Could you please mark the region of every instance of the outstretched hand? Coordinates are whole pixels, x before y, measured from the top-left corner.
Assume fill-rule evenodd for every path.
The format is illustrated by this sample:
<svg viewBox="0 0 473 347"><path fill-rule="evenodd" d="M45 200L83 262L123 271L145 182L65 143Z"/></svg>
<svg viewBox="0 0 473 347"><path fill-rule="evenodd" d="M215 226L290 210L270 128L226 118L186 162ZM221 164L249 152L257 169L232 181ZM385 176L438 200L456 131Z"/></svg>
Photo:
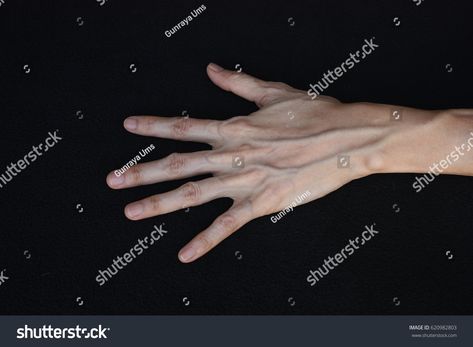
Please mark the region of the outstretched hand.
<svg viewBox="0 0 473 347"><path fill-rule="evenodd" d="M194 182L189 182L173 191L150 196L125 206L125 215L132 220L139 220L202 204L221 197L231 197L234 202L231 208L220 216L206 229L195 236L179 253L179 260L187 263L196 260L251 220L256 218L283 210L302 194L308 191L310 195L302 203L322 197L354 179L368 175L381 168L382 158L377 154L379 146L392 124L388 115L378 116L375 104L344 104L332 98L321 96L313 100L303 91L295 89L283 83L263 81L243 73L226 70L214 64L207 66L208 77L218 86L256 104L260 109L247 116L234 117L224 121L179 117L133 116L124 120L124 128L135 134L185 141L205 142L212 146L211 150L189 153L174 153L163 159L135 165L118 178L112 171L106 179L111 188L120 189L191 177L211 173L213 177Z"/></svg>

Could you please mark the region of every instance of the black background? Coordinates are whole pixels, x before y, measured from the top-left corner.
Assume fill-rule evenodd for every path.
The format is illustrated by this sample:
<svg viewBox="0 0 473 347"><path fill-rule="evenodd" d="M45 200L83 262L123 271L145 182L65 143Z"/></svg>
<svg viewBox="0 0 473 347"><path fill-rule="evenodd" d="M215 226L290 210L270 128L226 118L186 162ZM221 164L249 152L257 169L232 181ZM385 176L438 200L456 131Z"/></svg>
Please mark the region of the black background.
<svg viewBox="0 0 473 347"><path fill-rule="evenodd" d="M282 81L304 90L362 46L364 38L376 37L377 50L327 89L327 93L344 101L370 101L433 109L461 107L473 108L472 83L472 2L427 0L419 7L412 1L206 1L107 1L103 7L97 1L34 1L6 0L0 8L0 57L1 173L46 138L48 132L57 129L64 139L0 190L0 270L5 269L9 280L0 286L0 314L472 314L472 226L473 178L442 175L419 194L411 186L415 175L374 175L351 183L324 198L302 206L274 225L267 216L251 222L201 259L187 266L177 260L177 250L230 206L232 200L226 199L137 222L127 220L122 211L126 203L182 185L183 180L119 191L110 190L105 183L106 173L123 165L151 143L157 147L145 160L156 160L171 153L206 149L206 145L142 137L126 133L121 124L126 116L135 114L180 115L185 110L193 117L224 119L253 112L256 106L215 87L206 76L205 67L210 60L233 70L238 63L246 72L267 80ZM305 281L310 269L315 269L374 221L381 233L313 287ZM95 279L99 269L104 269L160 223L169 233L100 288ZM163 34L204 3L206 10L169 39ZM75 207L78 203L85 209L81 214ZM131 73L130 64L138 68Z"/></svg>

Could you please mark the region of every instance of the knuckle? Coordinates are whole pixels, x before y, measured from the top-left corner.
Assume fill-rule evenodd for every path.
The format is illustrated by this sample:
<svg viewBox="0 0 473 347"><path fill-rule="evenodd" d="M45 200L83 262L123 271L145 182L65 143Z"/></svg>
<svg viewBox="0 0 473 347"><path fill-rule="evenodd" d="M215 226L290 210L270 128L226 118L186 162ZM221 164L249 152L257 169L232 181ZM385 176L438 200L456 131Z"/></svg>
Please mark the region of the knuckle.
<svg viewBox="0 0 473 347"><path fill-rule="evenodd" d="M129 176L130 176L133 183L138 184L142 182L143 180L142 173L140 167L141 166L134 166L130 168L128 172L129 172Z"/></svg>
<svg viewBox="0 0 473 347"><path fill-rule="evenodd" d="M234 230L235 229L237 225L237 221L234 215L229 213L227 213L217 218L216 222L217 230L222 232Z"/></svg>
<svg viewBox="0 0 473 347"><path fill-rule="evenodd" d="M189 130L191 126L191 119L189 118L177 118L173 123L171 127L171 131L174 136L179 138L180 137L184 136Z"/></svg>
<svg viewBox="0 0 473 347"><path fill-rule="evenodd" d="M168 162L167 169L169 173L169 174L174 175L181 173L186 161L184 157L181 154L177 153L173 153L168 157L167 162Z"/></svg>
<svg viewBox="0 0 473 347"><path fill-rule="evenodd" d="M207 250L213 247L213 243L211 239L206 235L202 233L198 235L197 235L195 239L201 246L204 250Z"/></svg>
<svg viewBox="0 0 473 347"><path fill-rule="evenodd" d="M284 201L286 197L291 195L292 187L291 183L277 182L273 182L265 185L263 189L257 194L255 204L257 210L256 212L261 215L265 215L275 211L274 209L278 210L282 207L284 207Z"/></svg>
<svg viewBox="0 0 473 347"><path fill-rule="evenodd" d="M156 120L152 117L147 117L143 124L145 128L145 130L149 130L147 131L153 130L154 127L156 123Z"/></svg>
<svg viewBox="0 0 473 347"><path fill-rule="evenodd" d="M286 90L284 87L280 87L272 85L266 87L264 92L260 98L259 97L258 104L262 105L271 103L276 101L283 96Z"/></svg>
<svg viewBox="0 0 473 347"><path fill-rule="evenodd" d="M198 202L201 195L201 191L199 185L196 183L192 182L188 182L182 186L182 190L184 195L184 197L187 202L194 203Z"/></svg>
<svg viewBox="0 0 473 347"><path fill-rule="evenodd" d="M149 203L152 211L158 211L159 209L160 203L159 199L160 200L157 195L154 195L149 198Z"/></svg>
<svg viewBox="0 0 473 347"><path fill-rule="evenodd" d="M245 74L240 72L232 71L228 78L230 81L232 86L233 83L239 83L237 82L243 80L246 76Z"/></svg>
<svg viewBox="0 0 473 347"><path fill-rule="evenodd" d="M272 101L273 97L270 93L266 92L260 97L259 97L257 101L256 102L257 105L263 105L267 104Z"/></svg>
<svg viewBox="0 0 473 347"><path fill-rule="evenodd" d="M294 91L294 88L284 83L280 82L266 82L263 87L264 88L264 92L261 96L257 101L257 104L262 105L273 103L280 99L288 92Z"/></svg>

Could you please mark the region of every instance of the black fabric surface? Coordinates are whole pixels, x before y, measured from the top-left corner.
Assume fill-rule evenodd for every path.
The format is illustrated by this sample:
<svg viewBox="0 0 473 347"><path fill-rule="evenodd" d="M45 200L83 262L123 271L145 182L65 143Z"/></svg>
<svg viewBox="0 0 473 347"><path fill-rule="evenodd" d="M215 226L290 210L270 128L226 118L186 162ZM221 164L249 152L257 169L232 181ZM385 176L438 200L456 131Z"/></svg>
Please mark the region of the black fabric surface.
<svg viewBox="0 0 473 347"><path fill-rule="evenodd" d="M379 102L431 109L448 108L473 108L472 2L425 0L419 7L412 1L367 0L363 1L129 1L107 0L102 7L98 1L41 1L5 0L0 9L0 57L1 173L12 162L19 160L57 128L62 140L0 190L0 269L10 278L0 286L0 314L472 314L473 177L441 176L419 194L412 189L413 174L375 175L354 181L320 200L301 206L274 225L268 216L252 221L195 264L181 264L176 257L180 248L230 206L231 199L222 199L200 206L137 222L126 220L122 208L129 202L180 186L186 179L114 192L105 183L106 173L123 165L151 143L156 147L144 160L156 160L171 153L208 149L207 145L136 136L123 130L122 120L132 114L181 115L185 111L193 117L223 119L252 112L257 106L215 87L206 76L206 64L212 61L233 70L238 63L246 72L263 79L285 82L303 90L361 46L365 38L375 37L380 48L329 87L326 93L345 102L360 101ZM373 222L381 233L313 287L305 281L310 269L315 269ZM94 279L99 272L163 222L168 234L101 287ZM206 11L168 39L164 33L204 3Z"/></svg>

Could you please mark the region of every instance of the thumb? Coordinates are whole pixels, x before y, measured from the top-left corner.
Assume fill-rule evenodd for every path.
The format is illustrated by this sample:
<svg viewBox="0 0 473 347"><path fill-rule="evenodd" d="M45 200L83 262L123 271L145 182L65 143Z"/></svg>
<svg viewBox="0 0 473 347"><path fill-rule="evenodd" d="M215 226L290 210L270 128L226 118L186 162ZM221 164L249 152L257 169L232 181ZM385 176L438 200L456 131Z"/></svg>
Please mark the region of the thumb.
<svg viewBox="0 0 473 347"><path fill-rule="evenodd" d="M261 80L244 73L227 70L214 63L210 63L207 67L207 73L212 82L224 90L229 91L249 101L255 102L260 107L262 107L269 103L268 92L268 87L267 89L268 82Z"/></svg>

